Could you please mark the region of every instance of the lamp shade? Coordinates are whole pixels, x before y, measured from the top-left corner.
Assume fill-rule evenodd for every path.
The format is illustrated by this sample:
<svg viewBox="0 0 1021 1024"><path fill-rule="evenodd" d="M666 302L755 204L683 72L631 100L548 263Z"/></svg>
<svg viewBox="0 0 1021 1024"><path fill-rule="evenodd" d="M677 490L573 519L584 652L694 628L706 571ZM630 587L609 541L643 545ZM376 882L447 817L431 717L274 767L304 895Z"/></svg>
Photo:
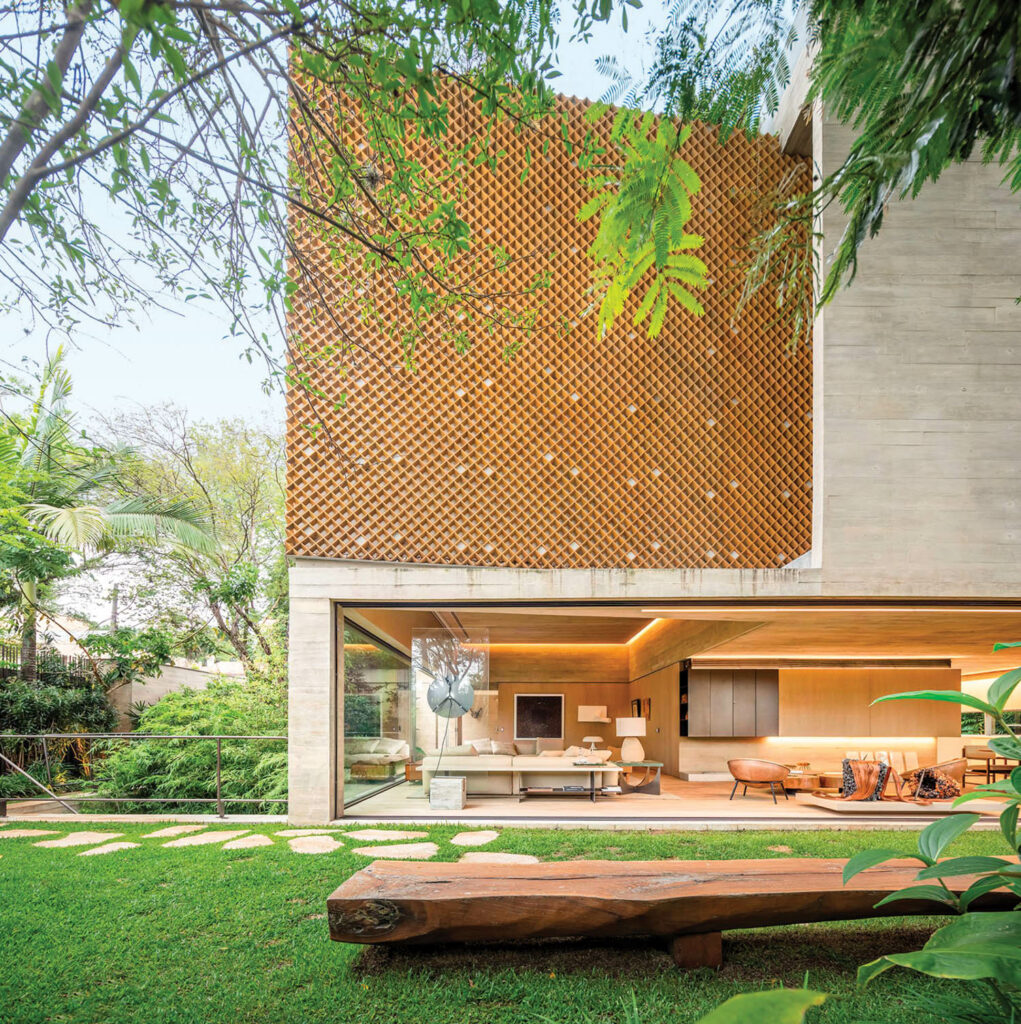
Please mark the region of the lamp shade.
<svg viewBox="0 0 1021 1024"><path fill-rule="evenodd" d="M607 714L607 706L591 706L579 705L578 710L577 722L595 722L608 724L610 720Z"/></svg>
<svg viewBox="0 0 1021 1024"><path fill-rule="evenodd" d="M641 717L616 718L616 733L618 737L640 737L646 735L646 730L647 720Z"/></svg>

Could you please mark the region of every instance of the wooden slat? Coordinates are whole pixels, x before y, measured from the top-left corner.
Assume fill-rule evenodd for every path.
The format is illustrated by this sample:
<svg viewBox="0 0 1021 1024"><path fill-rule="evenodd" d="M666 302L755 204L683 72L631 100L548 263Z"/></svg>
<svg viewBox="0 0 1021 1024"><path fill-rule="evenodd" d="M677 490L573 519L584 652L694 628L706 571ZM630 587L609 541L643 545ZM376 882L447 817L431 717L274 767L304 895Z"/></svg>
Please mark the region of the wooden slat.
<svg viewBox="0 0 1021 1024"><path fill-rule="evenodd" d="M842 884L843 858L713 861L596 861L545 863L532 865L416 863L377 861L350 878L327 899L331 938L356 943L481 941L580 936L669 936L717 932L725 929L939 912L933 903L909 900L878 908L874 905L884 896L913 882L918 863L900 860L859 874L847 887ZM978 906L1007 910L1016 900L1007 893L992 893ZM973 879L966 877L949 880L954 891L962 891Z"/></svg>

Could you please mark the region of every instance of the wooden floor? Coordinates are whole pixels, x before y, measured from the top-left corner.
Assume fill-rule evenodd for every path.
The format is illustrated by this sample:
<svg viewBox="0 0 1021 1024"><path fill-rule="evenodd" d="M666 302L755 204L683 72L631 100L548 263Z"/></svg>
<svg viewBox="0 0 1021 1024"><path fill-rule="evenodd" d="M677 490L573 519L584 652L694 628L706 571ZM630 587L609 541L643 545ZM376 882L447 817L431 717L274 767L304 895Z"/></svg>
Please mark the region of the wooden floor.
<svg viewBox="0 0 1021 1024"><path fill-rule="evenodd" d="M402 784L351 806L344 817L376 821L447 821L473 824L492 823L634 828L641 822L688 828L780 828L811 829L889 827L921 828L942 814L930 808L907 804L883 804L881 810L848 814L809 804L794 794L774 805L768 792L748 790L748 796L729 799L732 783L690 782L664 776L661 795L625 794L597 799L595 803L582 796L531 797L522 801L510 796L469 796L466 808L458 812L431 811L421 785ZM999 827L991 816L989 828ZM963 809L974 810L974 803Z"/></svg>

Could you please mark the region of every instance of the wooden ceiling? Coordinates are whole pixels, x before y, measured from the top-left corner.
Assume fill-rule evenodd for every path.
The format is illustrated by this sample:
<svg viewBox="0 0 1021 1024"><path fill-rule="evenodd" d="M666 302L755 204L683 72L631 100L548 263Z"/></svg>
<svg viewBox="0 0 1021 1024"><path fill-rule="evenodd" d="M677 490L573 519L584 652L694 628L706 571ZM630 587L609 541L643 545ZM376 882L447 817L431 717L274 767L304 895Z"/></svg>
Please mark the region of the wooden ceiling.
<svg viewBox="0 0 1021 1024"><path fill-rule="evenodd" d="M712 649L712 657L729 656L793 658L902 658L947 659L965 674L1002 671L1021 662L1017 651L991 652L994 642L1021 639L1021 609L997 610L963 607L893 608L867 607L831 610L799 608L762 610L734 607L708 609L678 609L678 619L718 619L758 621L758 627Z"/></svg>
<svg viewBox="0 0 1021 1024"><path fill-rule="evenodd" d="M490 644L594 644L624 644L652 619L616 616L608 609L606 615L525 613L460 609L447 609L441 614L444 625L452 625L453 616L463 629L470 633L480 630L488 630Z"/></svg>
<svg viewBox="0 0 1021 1024"><path fill-rule="evenodd" d="M883 607L874 605L857 607L795 606L785 607L743 604L721 606L678 606L676 610L652 605L640 607L452 607L431 609L437 624L469 631L487 630L492 644L625 644L656 618L678 619L692 628L684 635L701 632L709 622L728 621L748 622L748 631L699 653L713 658L776 659L944 659L967 675L996 674L1021 663L1021 656L1015 649L992 653L993 643L1021 639L1021 607L984 608L975 606ZM408 613L421 623L423 610ZM390 616L403 614L395 609Z"/></svg>

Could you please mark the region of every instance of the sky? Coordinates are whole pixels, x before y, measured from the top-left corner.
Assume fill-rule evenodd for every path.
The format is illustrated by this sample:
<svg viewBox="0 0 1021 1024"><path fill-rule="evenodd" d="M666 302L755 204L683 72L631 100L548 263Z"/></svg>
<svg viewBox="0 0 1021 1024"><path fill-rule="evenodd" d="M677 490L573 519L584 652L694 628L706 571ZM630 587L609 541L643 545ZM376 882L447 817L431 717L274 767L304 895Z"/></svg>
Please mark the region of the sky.
<svg viewBox="0 0 1021 1024"><path fill-rule="evenodd" d="M64 348L74 382L76 407L86 414L92 412L107 415L130 404L153 405L171 402L188 410L192 418L208 420L224 416L283 420L283 400L278 391L265 394L266 365L243 358L244 342L227 337L227 317L192 308L182 312L171 312L155 307L139 316L137 323L108 330L89 327ZM614 55L627 67L637 70L649 59L650 49L645 37L649 24L662 19L663 0L649 0L641 10L629 9L629 31L624 34L616 14L612 26L599 26L588 44L562 43L559 64L562 75L554 84L558 91L579 97L599 98L607 84L594 68L598 56ZM0 325L0 371L14 367L24 358L42 363L49 347L62 341L43 332L25 333L20 327L9 323L6 330ZM569 24L561 35L569 35Z"/></svg>

